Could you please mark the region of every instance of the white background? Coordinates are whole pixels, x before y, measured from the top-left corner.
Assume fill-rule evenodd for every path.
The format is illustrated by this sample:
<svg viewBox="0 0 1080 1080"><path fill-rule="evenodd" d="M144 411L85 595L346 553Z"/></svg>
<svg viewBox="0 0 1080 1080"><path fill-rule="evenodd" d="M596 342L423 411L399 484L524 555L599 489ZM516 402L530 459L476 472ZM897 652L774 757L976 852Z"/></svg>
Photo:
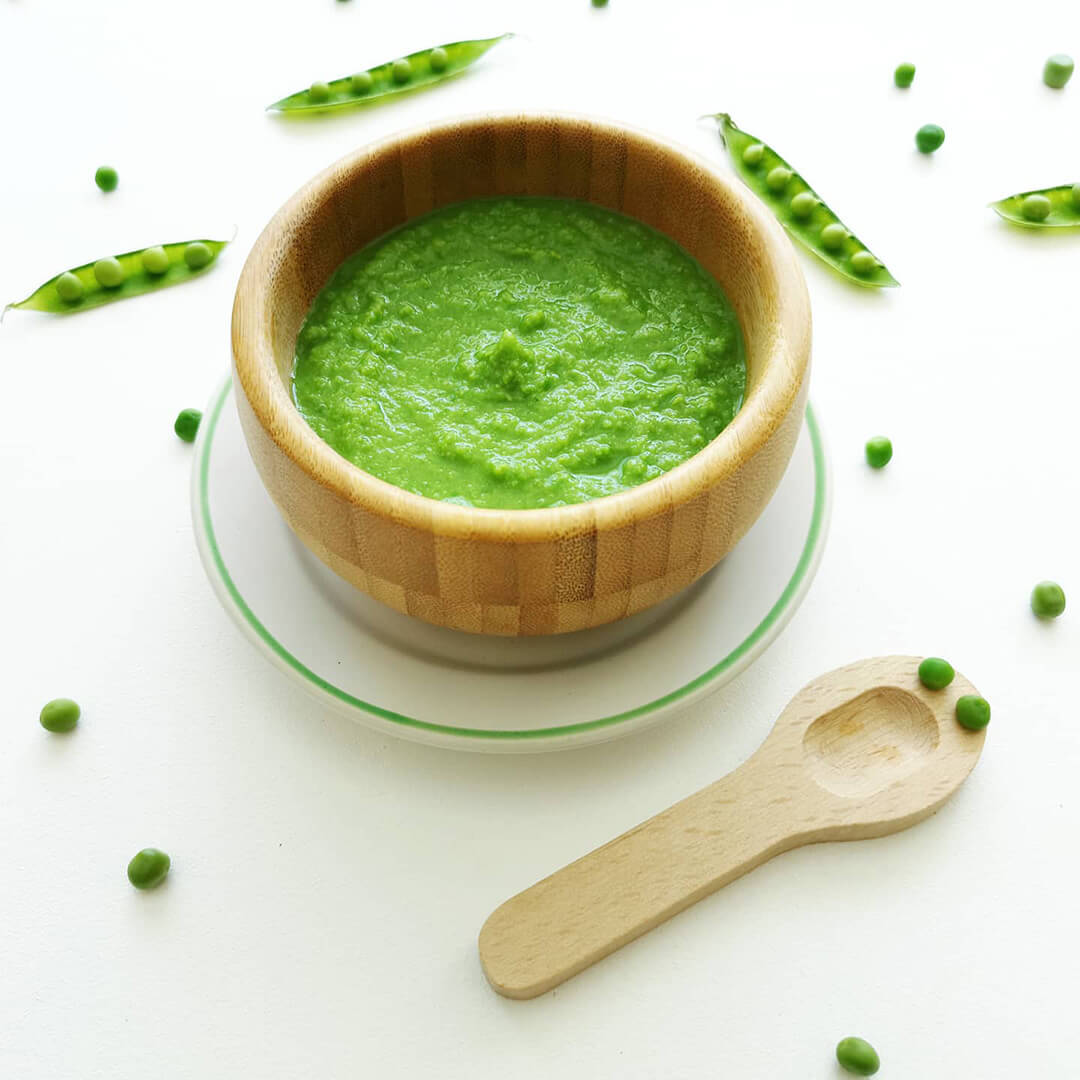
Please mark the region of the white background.
<svg viewBox="0 0 1080 1080"><path fill-rule="evenodd" d="M14 300L66 265L153 242L241 228L219 266L199 283L63 320L13 311L0 332L0 612L0 1076L28 1080L407 1077L835 1079L834 1042L856 1032L878 1045L889 1080L1078 1076L1077 1061L1080 588L1077 431L1080 235L1036 235L1001 224L984 204L1015 190L1080 179L1080 76L1062 93L1041 86L1041 62L1052 51L1080 52L1076 3L981 5L616 0L599 12L583 0L185 0L3 0L0 4L0 296ZM719 161L720 143L698 114L724 109L795 163L904 284L893 293L860 292L803 259L816 313L814 395L833 454L837 502L821 575L790 627L750 672L681 718L621 742L549 757L470 756L384 739L318 708L263 662L218 608L197 559L187 510L190 450L170 433L178 408L204 403L226 368L230 291L259 228L293 189L343 152L399 127L490 107L557 107L605 115L664 133ZM933 820L887 840L806 849L781 857L553 993L527 1004L502 1000L483 983L473 941L487 912L520 888L741 763L800 684L837 664L881 652L943 653L976 682L995 707L986 750L968 786ZM447 87L317 124L283 124L261 108L290 90L430 44L510 30L523 34ZM140 895L123 876L130 854L151 843L171 852L175 869L163 889ZM1032 583L1060 579L1075 606L1057 624L1041 625L1026 608ZM63 693L85 706L76 734L50 738L35 720L42 702ZM861 463L865 438L889 433L897 456L882 474ZM916 155L911 135L928 120L944 125L948 140L934 158ZM91 174L105 160L119 168L120 189L101 196ZM905 58L919 64L914 87L897 92L890 73Z"/></svg>

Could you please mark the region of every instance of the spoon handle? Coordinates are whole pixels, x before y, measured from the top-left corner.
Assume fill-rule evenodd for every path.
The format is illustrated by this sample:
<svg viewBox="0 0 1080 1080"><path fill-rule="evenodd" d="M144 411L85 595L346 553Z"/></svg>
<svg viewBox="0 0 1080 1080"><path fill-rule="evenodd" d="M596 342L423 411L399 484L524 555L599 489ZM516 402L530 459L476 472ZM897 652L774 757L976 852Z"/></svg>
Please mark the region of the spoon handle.
<svg viewBox="0 0 1080 1080"><path fill-rule="evenodd" d="M764 748L737 770L506 901L489 918L480 932L479 951L486 976L498 993L515 998L530 998L546 992L729 882L800 842L800 827L791 825L799 795L778 787L774 768L770 783L764 783Z"/></svg>

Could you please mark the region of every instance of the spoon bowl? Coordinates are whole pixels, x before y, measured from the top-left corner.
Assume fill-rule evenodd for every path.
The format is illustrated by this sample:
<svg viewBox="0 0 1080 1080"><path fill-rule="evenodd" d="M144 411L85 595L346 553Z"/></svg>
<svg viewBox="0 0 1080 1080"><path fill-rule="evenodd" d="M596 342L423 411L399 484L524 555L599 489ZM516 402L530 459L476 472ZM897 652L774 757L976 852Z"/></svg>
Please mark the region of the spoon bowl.
<svg viewBox="0 0 1080 1080"><path fill-rule="evenodd" d="M547 991L719 888L780 853L805 844L876 837L907 828L933 814L958 789L978 761L986 732L965 730L954 717L958 697L978 692L959 672L946 690L930 691L918 679L919 658L898 656L865 660L830 672L805 686L785 708L762 746L737 770L507 901L490 916L479 934L480 959L491 986L506 997L529 998Z"/></svg>
<svg viewBox="0 0 1080 1080"><path fill-rule="evenodd" d="M939 745L940 736L933 712L924 701L907 691L893 687L881 687L866 691L818 718L807 728L803 737L803 752L812 775L820 786L841 796L870 795L898 779L920 768Z"/></svg>

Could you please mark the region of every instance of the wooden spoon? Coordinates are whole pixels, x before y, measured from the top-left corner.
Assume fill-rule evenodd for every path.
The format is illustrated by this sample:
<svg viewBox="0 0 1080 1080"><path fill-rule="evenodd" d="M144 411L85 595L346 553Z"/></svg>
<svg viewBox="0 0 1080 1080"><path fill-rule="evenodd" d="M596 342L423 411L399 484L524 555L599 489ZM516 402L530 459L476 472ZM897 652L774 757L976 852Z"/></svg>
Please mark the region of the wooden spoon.
<svg viewBox="0 0 1080 1080"><path fill-rule="evenodd" d="M905 829L934 813L956 791L978 761L986 732L963 729L954 716L958 697L978 692L960 675L943 691L929 691L919 683L917 657L887 657L864 660L829 673L805 686L785 708L762 747L737 770L508 900L489 917L479 936L480 957L487 978L500 995L528 999L551 989L714 891L780 853L805 844L876 837Z"/></svg>

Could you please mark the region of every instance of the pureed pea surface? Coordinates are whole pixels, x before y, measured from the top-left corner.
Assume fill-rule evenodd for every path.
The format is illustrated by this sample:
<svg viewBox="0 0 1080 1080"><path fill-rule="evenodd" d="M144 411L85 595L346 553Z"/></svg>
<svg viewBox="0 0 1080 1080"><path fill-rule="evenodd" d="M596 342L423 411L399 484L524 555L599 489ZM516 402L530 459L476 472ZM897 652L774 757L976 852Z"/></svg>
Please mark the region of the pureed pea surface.
<svg viewBox="0 0 1080 1080"><path fill-rule="evenodd" d="M298 336L293 382L295 403L316 433L347 459L386 482L436 499L483 508L538 508L580 502L622 490L658 476L699 451L729 423L742 402L745 385L744 349L737 318L715 280L672 240L640 222L591 204L558 198L502 197L461 202L418 218L369 245L344 263L318 295Z"/></svg>

